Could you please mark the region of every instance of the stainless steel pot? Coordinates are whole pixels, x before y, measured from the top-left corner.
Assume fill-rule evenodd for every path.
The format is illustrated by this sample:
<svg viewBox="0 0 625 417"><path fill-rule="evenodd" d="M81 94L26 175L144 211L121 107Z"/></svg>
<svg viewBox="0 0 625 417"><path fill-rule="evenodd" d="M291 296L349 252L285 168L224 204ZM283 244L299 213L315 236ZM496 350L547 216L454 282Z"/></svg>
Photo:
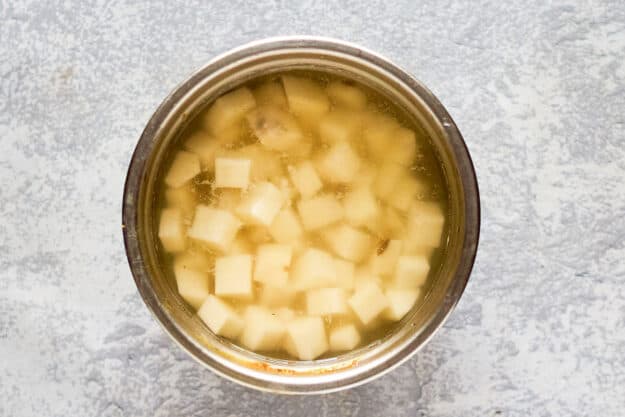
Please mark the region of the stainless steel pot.
<svg viewBox="0 0 625 417"><path fill-rule="evenodd" d="M168 334L195 359L218 374L249 387L279 393L315 393L335 391L361 384L387 372L405 361L427 341L443 323L458 301L467 283L477 250L480 216L478 185L470 157L461 135L448 113L430 91L404 71L383 57L354 45L330 39L305 37L267 39L249 44L217 57L187 79L166 98L149 121L137 145L129 167L123 199L123 230L128 260L137 286L144 301ZM449 235L443 264L430 291L421 305L405 317L395 331L387 337L355 351L333 358L306 362L273 359L246 351L208 331L181 299L156 262L155 227L153 223L154 198L160 162L165 158L169 146L189 120L206 104L221 94L252 78L290 69L309 69L328 72L357 80L373 88L395 102L425 130L442 165L449 192Z"/></svg>

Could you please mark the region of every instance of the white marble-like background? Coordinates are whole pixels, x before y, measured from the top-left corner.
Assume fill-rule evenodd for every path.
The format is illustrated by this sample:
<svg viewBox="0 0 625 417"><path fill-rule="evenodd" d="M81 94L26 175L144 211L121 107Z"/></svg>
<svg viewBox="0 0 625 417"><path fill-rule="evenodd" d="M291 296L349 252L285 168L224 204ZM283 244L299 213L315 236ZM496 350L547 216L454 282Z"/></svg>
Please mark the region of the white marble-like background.
<svg viewBox="0 0 625 417"><path fill-rule="evenodd" d="M34 1L0 0L0 416L333 416L623 416L625 404L625 2L578 1L282 1ZM247 41L280 34L316 34L354 41L390 57L428 85L447 107L463 133L474 159L482 194L483 222L480 250L467 291L447 324L419 354L390 374L363 387L331 395L297 398L262 394L222 380L192 361L166 337L139 299L126 262L120 229L122 188L127 165L139 133L158 104L177 83L212 56Z"/></svg>

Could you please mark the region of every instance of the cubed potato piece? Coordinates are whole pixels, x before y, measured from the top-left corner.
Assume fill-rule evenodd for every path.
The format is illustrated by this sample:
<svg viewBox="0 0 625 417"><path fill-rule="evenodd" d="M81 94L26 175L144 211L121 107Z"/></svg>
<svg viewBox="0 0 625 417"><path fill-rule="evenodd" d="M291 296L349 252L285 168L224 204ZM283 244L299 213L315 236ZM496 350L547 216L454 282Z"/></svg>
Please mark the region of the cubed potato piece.
<svg viewBox="0 0 625 417"><path fill-rule="evenodd" d="M374 192L380 199L386 200L391 196L400 180L404 178L406 174L406 170L403 166L390 162L386 162L381 166L373 186Z"/></svg>
<svg viewBox="0 0 625 417"><path fill-rule="evenodd" d="M296 291L294 287L290 285L279 287L275 287L268 285L263 285L260 291L260 304L269 308L286 307L291 306L295 300L296 295Z"/></svg>
<svg viewBox="0 0 625 417"><path fill-rule="evenodd" d="M240 316L225 302L214 295L209 295L200 308L197 313L199 317L208 327L212 332L218 335L230 338L236 338L243 329L244 323Z"/></svg>
<svg viewBox="0 0 625 417"><path fill-rule="evenodd" d="M201 243L209 248L222 252L227 252L234 238L242 224L239 220L228 211L209 207L204 205L197 205L195 214L192 225L188 232L189 237Z"/></svg>
<svg viewBox="0 0 625 417"><path fill-rule="evenodd" d="M278 349L282 346L283 340L286 330L284 323L273 313L264 307L254 306L250 306L246 308L244 315L244 326L240 340L243 346L254 351L270 351Z"/></svg>
<svg viewBox="0 0 625 417"><path fill-rule="evenodd" d="M342 288L346 290L350 290L354 288L355 272L355 264L352 262L337 258L335 259L336 281L336 287Z"/></svg>
<svg viewBox="0 0 625 417"><path fill-rule="evenodd" d="M320 85L309 79L294 76L282 75L282 82L290 109L300 120L308 125L316 125L322 116L327 113L330 107L330 101Z"/></svg>
<svg viewBox="0 0 625 417"><path fill-rule="evenodd" d="M415 137L415 133L411 130L406 128L400 127L393 132L393 137L392 141L389 145L385 157L385 159L404 166L409 166L413 164L416 156L417 144Z"/></svg>
<svg viewBox="0 0 625 417"><path fill-rule="evenodd" d="M354 112L334 110L328 113L319 121L319 136L322 141L326 143L334 143L344 141L352 141L358 138L362 129L362 122L360 114Z"/></svg>
<svg viewBox="0 0 625 417"><path fill-rule="evenodd" d="M417 288L422 286L426 282L430 268L429 260L425 256L419 255L415 255L413 256L400 256L398 259L394 276L394 286L398 288Z"/></svg>
<svg viewBox="0 0 625 417"><path fill-rule="evenodd" d="M175 262L174 267L174 273L179 295L194 308L198 310L210 293L209 282L209 275L207 271L201 271L190 268L179 262Z"/></svg>
<svg viewBox="0 0 625 417"><path fill-rule="evenodd" d="M191 219L194 213L197 202L195 194L190 184L186 185L178 188L167 188L165 192L165 198L167 206L171 208L175 208L181 210L184 218L187 219Z"/></svg>
<svg viewBox="0 0 625 417"><path fill-rule="evenodd" d="M192 248L184 252L175 256L174 261L174 269L178 268L195 270L196 271L207 272L212 270L213 266L211 259L207 253L196 248Z"/></svg>
<svg viewBox="0 0 625 417"><path fill-rule="evenodd" d="M303 134L296 119L288 112L278 107L270 106L265 106L257 108L246 116L247 121L251 129L258 138L261 144L267 148L276 151L285 151L292 148L300 143L303 138Z"/></svg>
<svg viewBox="0 0 625 417"><path fill-rule="evenodd" d="M330 287L334 285L336 281L336 267L334 258L328 252L313 248L308 248L295 260L291 269L291 281L295 289L301 291L325 287Z"/></svg>
<svg viewBox="0 0 625 417"><path fill-rule="evenodd" d="M331 330L329 338L330 351L348 351L354 349L360 343L361 339L359 332L353 324L348 324Z"/></svg>
<svg viewBox="0 0 625 417"><path fill-rule="evenodd" d="M383 317L390 320L397 321L401 320L410 310L415 304L420 295L420 289L398 289L390 288L385 291L386 298L388 299L389 304L387 308L383 313Z"/></svg>
<svg viewBox="0 0 625 417"><path fill-rule="evenodd" d="M282 84L277 81L270 81L264 83L253 89L252 92L258 106L271 105L286 108L288 105Z"/></svg>
<svg viewBox="0 0 625 417"><path fill-rule="evenodd" d="M297 195L297 191L296 190L288 179L284 177L275 178L272 182L276 185L281 192L283 197L284 204L290 205Z"/></svg>
<svg viewBox="0 0 625 417"><path fill-rule="evenodd" d="M296 314L294 310L290 308L286 307L282 307L275 309L274 314L285 324L289 322L295 318Z"/></svg>
<svg viewBox="0 0 625 417"><path fill-rule="evenodd" d="M234 148L240 145L242 141L245 137L244 121L240 120L234 124L227 127L216 133L215 138L220 145L220 149L217 151L216 155L224 149L229 150Z"/></svg>
<svg viewBox="0 0 625 417"><path fill-rule="evenodd" d="M351 224L355 226L364 226L375 220L379 213L380 209L377 200L370 187L362 186L348 191L345 195L343 202L344 211L346 220Z"/></svg>
<svg viewBox="0 0 625 417"><path fill-rule="evenodd" d="M293 356L301 360L312 360L320 356L328 350L328 342L322 317L300 317L294 319L287 324L287 331L285 341L285 349Z"/></svg>
<svg viewBox="0 0 625 417"><path fill-rule="evenodd" d="M372 188L377 176L377 166L372 163L362 160L360 168L354 179L351 184L354 189L364 187Z"/></svg>
<svg viewBox="0 0 625 417"><path fill-rule="evenodd" d="M309 161L305 161L296 166L289 166L287 169L292 183L303 198L311 198L322 189L323 184L313 164Z"/></svg>
<svg viewBox="0 0 625 417"><path fill-rule="evenodd" d="M349 309L346 302L346 292L341 288L318 288L306 292L306 299L307 313L312 316L335 315L339 315L348 313Z"/></svg>
<svg viewBox="0 0 625 417"><path fill-rule="evenodd" d="M274 184L267 182L261 182L252 187L246 196L244 196L242 202L236 207L236 214L248 224L266 226L270 226L283 205L283 197L281 192Z"/></svg>
<svg viewBox="0 0 625 417"><path fill-rule="evenodd" d="M333 195L328 194L324 194L305 200L298 201L297 207L302 223L304 229L308 231L315 230L332 224L337 222L343 218L343 208L341 204Z"/></svg>
<svg viewBox="0 0 625 417"><path fill-rule="evenodd" d="M182 210L175 208L166 208L161 211L158 236L166 252L178 252L183 251L186 247L186 232L184 224Z"/></svg>
<svg viewBox="0 0 625 417"><path fill-rule="evenodd" d="M245 146L234 152L241 157L248 158L252 161L251 166L250 176L253 181L258 182L266 181L280 177L283 175L283 167L280 158L276 153L265 148L259 144L255 144L251 145Z"/></svg>
<svg viewBox="0 0 625 417"><path fill-rule="evenodd" d="M292 250L291 246L282 244L265 244L258 247L255 260L254 273L254 280L275 287L282 287L286 286L289 278L289 273L292 257Z"/></svg>
<svg viewBox="0 0 625 417"><path fill-rule="evenodd" d="M217 190L216 196L217 202L217 207L221 209L229 211L233 211L238 205L241 201L241 189L236 189L232 188L230 189L221 189Z"/></svg>
<svg viewBox="0 0 625 417"><path fill-rule="evenodd" d="M175 156L167 173L164 180L167 186L175 188L181 187L189 182L197 175L201 172L200 161L197 155L184 151L179 151Z"/></svg>
<svg viewBox="0 0 625 417"><path fill-rule="evenodd" d="M388 301L379 286L374 281L369 281L360 283L352 297L348 299L348 304L354 312L363 325L367 325L380 315L388 306Z"/></svg>
<svg viewBox="0 0 625 417"><path fill-rule="evenodd" d="M246 113L253 109L256 105L254 97L248 88L242 87L223 95L216 100L205 115L203 121L204 125L214 134L217 135L227 128L242 120Z"/></svg>
<svg viewBox="0 0 625 417"><path fill-rule="evenodd" d="M358 155L353 148L348 142L338 142L331 147L325 154L321 155L317 161L317 169L322 179L330 183L337 184L349 183L355 179L360 169L361 161Z"/></svg>
<svg viewBox="0 0 625 417"><path fill-rule="evenodd" d="M408 214L407 235L410 239L405 243L411 248L420 246L436 248L440 246L445 220L445 215L440 204L433 202L417 201L412 204Z"/></svg>
<svg viewBox="0 0 625 417"><path fill-rule="evenodd" d="M386 239L379 243L370 260L371 268L372 273L383 276L388 276L393 274L400 255L402 254L402 241L393 239L392 240Z"/></svg>
<svg viewBox="0 0 625 417"><path fill-rule="evenodd" d="M188 151L196 154L199 158L202 170L210 172L214 172L214 160L219 151L222 150L222 144L203 130L199 130L190 135L189 139L185 141L184 146Z"/></svg>
<svg viewBox="0 0 625 417"><path fill-rule="evenodd" d="M362 261L370 252L373 246L373 239L369 234L346 224L340 224L323 230L321 234L323 239L330 249L337 255L349 261L358 262Z"/></svg>
<svg viewBox="0 0 625 417"><path fill-rule="evenodd" d="M376 160L383 160L393 140L393 135L395 131L399 126L397 122L393 118L374 113L373 114L369 113L363 118L363 135L364 141L367 145L368 152L371 157Z"/></svg>
<svg viewBox="0 0 625 417"><path fill-rule="evenodd" d="M336 105L343 106L351 109L360 110L364 109L367 104L367 98L365 92L361 89L355 86L342 81L336 81L330 83L327 87L326 91L332 102Z"/></svg>
<svg viewBox="0 0 625 417"><path fill-rule="evenodd" d="M401 215L399 211L387 206L384 210L384 221L387 235L392 238L398 238L402 237L405 233L406 229L406 219Z"/></svg>
<svg viewBox="0 0 625 417"><path fill-rule="evenodd" d="M247 188L249 184L251 165L251 160L247 159L218 157L215 161L215 177L214 188L236 188L243 189Z"/></svg>
<svg viewBox="0 0 625 417"><path fill-rule="evenodd" d="M269 232L275 241L279 243L291 243L300 239L303 233L302 227L299 218L291 208L283 208L277 215L269 228Z"/></svg>
<svg viewBox="0 0 625 417"><path fill-rule="evenodd" d="M388 197L388 203L393 207L401 211L406 211L410 208L411 204L419 198L421 198L428 192L428 185L421 180L406 172L398 181L392 192Z"/></svg>
<svg viewBox="0 0 625 417"><path fill-rule="evenodd" d="M215 295L219 296L237 298L249 299L253 296L252 279L252 255L240 254L236 255L226 256L217 258L215 264Z"/></svg>

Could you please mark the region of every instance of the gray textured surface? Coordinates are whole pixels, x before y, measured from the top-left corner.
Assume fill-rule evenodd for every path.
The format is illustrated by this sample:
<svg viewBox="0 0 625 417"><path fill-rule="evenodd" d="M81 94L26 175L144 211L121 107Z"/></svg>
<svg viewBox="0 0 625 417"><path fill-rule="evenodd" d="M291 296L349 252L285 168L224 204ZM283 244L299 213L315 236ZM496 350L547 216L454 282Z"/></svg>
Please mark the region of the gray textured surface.
<svg viewBox="0 0 625 417"><path fill-rule="evenodd" d="M23 2L0 0L0 416L252 416L256 415L433 416L621 416L625 408L625 70L625 5L621 2L475 2L471 1L385 2L302 2L260 1L247 5L240 2L132 2L108 1ZM450 321L416 357L390 374L361 388L322 397L289 398L257 393L220 379L190 360L162 332L140 301L125 261L120 228L120 205L125 170L137 137L157 104L183 77L217 53L244 42L271 35L300 33L329 35L357 42L392 58L427 84L448 108L462 130L474 158L482 191L483 223L481 246L472 280Z"/></svg>

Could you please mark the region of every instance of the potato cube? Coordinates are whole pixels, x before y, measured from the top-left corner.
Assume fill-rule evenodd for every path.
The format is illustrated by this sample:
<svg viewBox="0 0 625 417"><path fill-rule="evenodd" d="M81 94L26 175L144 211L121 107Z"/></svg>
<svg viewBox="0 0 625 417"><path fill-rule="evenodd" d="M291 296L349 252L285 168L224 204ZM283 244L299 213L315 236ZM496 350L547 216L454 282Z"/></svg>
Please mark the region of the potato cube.
<svg viewBox="0 0 625 417"><path fill-rule="evenodd" d="M399 321L406 315L415 304L420 295L420 289L386 289L385 294L389 302L389 305L383 314L383 317L395 321Z"/></svg>
<svg viewBox="0 0 625 417"><path fill-rule="evenodd" d="M415 137L415 133L411 130L406 128L400 127L393 132L393 138L389 145L385 156L386 160L405 166L408 166L412 165L416 157L417 145Z"/></svg>
<svg viewBox="0 0 625 417"><path fill-rule="evenodd" d="M406 172L398 181L388 199L389 204L393 207L401 211L406 211L415 200L419 197L423 197L428 190L427 184Z"/></svg>
<svg viewBox="0 0 625 417"><path fill-rule="evenodd" d="M228 304L214 295L209 295L200 308L197 313L199 317L209 328L213 333L230 338L235 338L239 335L243 328L244 322Z"/></svg>
<svg viewBox="0 0 625 417"><path fill-rule="evenodd" d="M386 207L384 210L384 216L385 230L388 236L394 238L398 238L405 234L406 228L406 220L402 217L398 211L391 207Z"/></svg>
<svg viewBox="0 0 625 417"><path fill-rule="evenodd" d="M290 245L274 244L265 244L258 247L255 261L254 274L254 280L271 286L278 287L286 286L289 276L289 272L292 256L292 249Z"/></svg>
<svg viewBox="0 0 625 417"><path fill-rule="evenodd" d="M354 180L359 171L361 163L359 156L348 142L338 142L331 147L328 151L317 160L317 168L322 178L326 181L332 183L348 183Z"/></svg>
<svg viewBox="0 0 625 417"><path fill-rule="evenodd" d="M328 342L322 317L301 317L294 319L287 324L287 331L285 341L285 347L288 353L301 360L312 360L320 356L328 350Z"/></svg>
<svg viewBox="0 0 625 417"><path fill-rule="evenodd" d="M280 307L275 310L274 314L285 324L289 322L295 318L296 314L294 310L287 307Z"/></svg>
<svg viewBox="0 0 625 417"><path fill-rule="evenodd" d="M375 194L380 198L386 200L392 195L397 185L406 175L406 169L400 165L390 162L386 162L381 166L373 186Z"/></svg>
<svg viewBox="0 0 625 417"><path fill-rule="evenodd" d="M188 236L203 244L209 248L222 252L228 251L233 240L237 232L241 226L241 222L228 211L213 208L203 205L197 205L195 214L192 225L188 232Z"/></svg>
<svg viewBox="0 0 625 417"><path fill-rule="evenodd" d="M282 81L290 109L300 120L309 125L316 125L321 117L330 109L330 101L320 86L315 82L309 79L294 76L284 75Z"/></svg>
<svg viewBox="0 0 625 417"><path fill-rule="evenodd" d="M329 337L330 343L330 350L335 351L346 351L354 349L360 342L361 338L359 332L353 324L347 324L332 330Z"/></svg>
<svg viewBox="0 0 625 417"><path fill-rule="evenodd" d="M294 211L290 208L283 208L277 215L269 228L269 232L275 241L279 243L290 243L299 240L303 233L302 227L298 218Z"/></svg>
<svg viewBox="0 0 625 417"><path fill-rule="evenodd" d="M354 288L355 272L355 265L354 263L337 258L335 259L336 281L336 287L342 288L346 290L350 290Z"/></svg>
<svg viewBox="0 0 625 417"><path fill-rule="evenodd" d="M283 175L283 170L282 163L279 156L274 152L269 150L258 144L253 144L238 149L235 153L238 157L247 158L252 161L250 175L251 179L256 182L266 181L280 177Z"/></svg>
<svg viewBox="0 0 625 417"><path fill-rule="evenodd" d="M343 208L340 202L332 195L327 194L325 195L319 195L310 199L298 201L297 207L304 229L309 231L321 228L337 222L343 218Z"/></svg>
<svg viewBox="0 0 625 417"><path fill-rule="evenodd" d="M244 315L244 327L241 336L241 341L242 345L253 351L268 351L275 350L281 347L286 330L285 326L278 316L263 307L255 306L250 306L246 308Z"/></svg>
<svg viewBox="0 0 625 417"><path fill-rule="evenodd" d="M248 187L251 167L251 160L247 159L229 158L220 157L215 159L215 177L214 188L237 188L244 189Z"/></svg>
<svg viewBox="0 0 625 417"><path fill-rule="evenodd" d="M203 170L213 172L214 170L214 160L219 151L223 150L221 146L222 144L203 130L198 130L191 135L188 140L185 141L184 146L186 149L198 156Z"/></svg>
<svg viewBox="0 0 625 417"><path fill-rule="evenodd" d="M186 232L183 219L182 210L175 208L165 208L161 212L158 235L165 251L170 252L178 252L183 251L186 247Z"/></svg>
<svg viewBox="0 0 625 417"><path fill-rule="evenodd" d="M277 107L269 106L263 106L249 113L246 117L248 124L262 145L269 149L277 151L285 151L299 144L303 138L303 134L296 120L290 113Z"/></svg>
<svg viewBox="0 0 625 417"><path fill-rule="evenodd" d="M279 287L275 287L268 285L263 285L260 291L260 304L272 308L289 306L294 302L296 295L296 290L290 285Z"/></svg>
<svg viewBox="0 0 625 417"><path fill-rule="evenodd" d="M309 161L306 161L296 166L289 166L287 170L288 170L291 181L303 198L311 198L323 187L323 183L321 181L313 164Z"/></svg>
<svg viewBox="0 0 625 417"><path fill-rule="evenodd" d="M195 176L201 172L200 161L197 155L184 151L179 151L175 156L167 173L164 180L167 186L177 188L189 183Z"/></svg>
<svg viewBox="0 0 625 417"><path fill-rule="evenodd" d="M445 220L445 216L439 203L419 201L413 203L408 213L407 235L410 239L405 242L408 247L413 248L418 246L431 247L435 248L440 246Z"/></svg>
<svg viewBox="0 0 625 417"><path fill-rule="evenodd" d="M256 103L252 94L248 88L242 87L223 95L216 100L206 114L203 120L204 124L212 133L216 135L237 122L243 119L244 115L255 107Z"/></svg>
<svg viewBox="0 0 625 417"><path fill-rule="evenodd" d="M326 143L334 143L344 141L352 141L359 137L362 126L361 118L360 115L354 112L340 111L332 111L324 116L319 123L319 136L322 141Z"/></svg>
<svg viewBox="0 0 625 417"><path fill-rule="evenodd" d="M227 297L250 299L253 294L252 281L252 255L240 254L217 258L215 264L215 295Z"/></svg>
<svg viewBox="0 0 625 417"><path fill-rule="evenodd" d="M376 114L367 114L363 120L364 124L363 131L363 137L368 149L370 156L374 159L379 160L383 160L393 140L393 135L395 131L399 126L397 122L393 118Z"/></svg>
<svg viewBox="0 0 625 417"><path fill-rule="evenodd" d="M336 81L330 83L327 87L326 91L332 102L337 105L353 109L360 110L364 109L367 104L367 98L365 92L359 88L341 81Z"/></svg>
<svg viewBox="0 0 625 417"><path fill-rule="evenodd" d="M209 275L207 271L200 271L187 267L181 263L174 263L174 273L179 295L194 308L198 310L210 293L209 282Z"/></svg>
<svg viewBox="0 0 625 417"><path fill-rule="evenodd" d="M345 195L343 202L344 211L346 220L351 224L355 226L363 226L374 221L379 212L379 205L373 193L369 187L361 186L348 191Z"/></svg>
<svg viewBox="0 0 625 417"><path fill-rule="evenodd" d="M328 252L313 248L307 248L295 261L291 269L291 280L295 289L300 291L333 286L336 281L336 267L334 258Z"/></svg>
<svg viewBox="0 0 625 417"><path fill-rule="evenodd" d="M265 226L269 227L282 207L283 201L283 197L281 192L274 184L267 182L262 182L255 185L248 193L236 209L236 214L248 224Z"/></svg>
<svg viewBox="0 0 625 417"><path fill-rule="evenodd" d="M266 82L253 89L252 92L258 106L271 105L286 108L288 105L282 84L277 81L269 81L271 82Z"/></svg>
<svg viewBox="0 0 625 417"><path fill-rule="evenodd" d="M412 256L399 256L397 263L394 278L394 286L398 288L416 288L421 286L426 282L430 267L428 259L424 256L418 255Z"/></svg>
<svg viewBox="0 0 625 417"><path fill-rule="evenodd" d="M167 188L165 192L165 199L168 207L180 209L185 219L191 219L194 213L197 202L195 194L190 184L186 185L178 188Z"/></svg>
<svg viewBox="0 0 625 417"><path fill-rule="evenodd" d="M377 176L377 167L373 163L362 161L359 171L352 182L351 185L353 189L362 188L372 188Z"/></svg>
<svg viewBox="0 0 625 417"><path fill-rule="evenodd" d="M241 121L237 121L236 123L225 128L224 128L215 134L215 138L220 145L218 152L227 149L231 149L239 145L245 137L244 123Z"/></svg>
<svg viewBox="0 0 625 417"><path fill-rule="evenodd" d="M322 232L322 238L333 252L344 259L355 262L361 262L370 252L373 245L373 240L369 234L351 226L344 224L332 226Z"/></svg>
<svg viewBox="0 0 625 417"><path fill-rule="evenodd" d="M188 269L203 272L207 272L211 270L213 266L211 259L208 254L204 252L194 248L180 254L177 254L174 259L174 270L177 268Z"/></svg>
<svg viewBox="0 0 625 417"><path fill-rule="evenodd" d="M377 275L388 276L393 274L400 255L402 254L402 241L398 240L388 240L388 239L379 243L370 260L372 274L373 273Z"/></svg>
<svg viewBox="0 0 625 417"><path fill-rule="evenodd" d="M346 303L346 296L345 291L341 288L320 288L307 291L306 296L307 313L312 316L333 315L339 315L348 313L349 309Z"/></svg>
<svg viewBox="0 0 625 417"><path fill-rule="evenodd" d="M388 307L388 301L379 286L374 281L367 281L360 284L353 295L348 301L349 305L361 322L365 326L372 322L376 318Z"/></svg>

